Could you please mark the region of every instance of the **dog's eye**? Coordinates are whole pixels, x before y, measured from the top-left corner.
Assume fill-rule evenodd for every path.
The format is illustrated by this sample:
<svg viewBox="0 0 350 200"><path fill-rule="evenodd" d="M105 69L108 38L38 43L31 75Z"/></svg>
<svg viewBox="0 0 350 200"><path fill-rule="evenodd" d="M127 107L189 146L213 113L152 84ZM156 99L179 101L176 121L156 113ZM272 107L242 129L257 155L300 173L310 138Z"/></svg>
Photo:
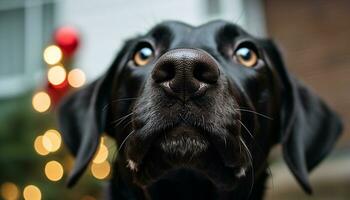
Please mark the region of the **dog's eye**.
<svg viewBox="0 0 350 200"><path fill-rule="evenodd" d="M251 67L255 66L258 60L258 57L254 50L251 49L246 47L241 47L236 50L234 56L237 62L245 66L246 67Z"/></svg>
<svg viewBox="0 0 350 200"><path fill-rule="evenodd" d="M135 52L133 57L133 61L136 66L143 66L147 64L152 60L154 56L154 52L152 48L150 47L145 46L140 48Z"/></svg>

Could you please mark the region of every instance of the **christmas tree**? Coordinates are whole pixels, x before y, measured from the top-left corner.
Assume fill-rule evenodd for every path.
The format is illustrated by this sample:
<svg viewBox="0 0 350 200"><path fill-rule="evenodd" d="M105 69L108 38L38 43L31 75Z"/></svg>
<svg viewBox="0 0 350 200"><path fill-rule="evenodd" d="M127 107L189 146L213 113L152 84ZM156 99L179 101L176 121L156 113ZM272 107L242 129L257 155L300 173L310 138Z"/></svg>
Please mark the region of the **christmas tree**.
<svg viewBox="0 0 350 200"><path fill-rule="evenodd" d="M90 166L89 171L83 179L74 190L70 190L65 187L64 177L68 175L73 164L74 160L63 146L61 134L57 128L55 116L55 109L64 96L68 93L83 86L86 80L84 72L80 69L72 67L74 62L74 57L79 46L80 41L78 31L72 27L61 27L54 32L53 39L53 44L48 45L43 52L43 58L47 66L46 81L32 96L28 95L24 97L5 104L0 104L0 109L5 111L0 116L7 116L6 123L0 126L0 139L1 151L6 153L0 155L0 197L6 200L21 199L31 200L50 199L83 199L87 200L98 199L100 195L100 187L103 182L95 180L107 179L111 172L110 159L111 161L111 155L110 151L115 151L115 144L105 136L101 139L101 143ZM16 107L16 109L8 110L6 114L6 108ZM31 99L31 107L27 100Z"/></svg>

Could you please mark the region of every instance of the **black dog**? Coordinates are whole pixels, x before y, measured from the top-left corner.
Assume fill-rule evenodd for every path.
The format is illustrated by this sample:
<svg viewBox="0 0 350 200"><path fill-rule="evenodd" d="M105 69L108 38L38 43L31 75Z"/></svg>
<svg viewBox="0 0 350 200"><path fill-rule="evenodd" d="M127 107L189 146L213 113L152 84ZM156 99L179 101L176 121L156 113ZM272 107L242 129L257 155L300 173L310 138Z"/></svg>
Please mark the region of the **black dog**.
<svg viewBox="0 0 350 200"><path fill-rule="evenodd" d="M86 168L93 156L99 143L100 133L106 132L117 140L120 150L115 165L108 196L112 199L223 199L263 199L264 183L268 176L267 169L267 157L271 148L278 143L282 145L284 158L290 169L306 193L311 193L308 174L326 155L330 151L341 132L342 126L339 118L314 94L288 73L276 48L271 41L254 38L236 25L223 21L216 21L197 27L178 22L165 22L158 25L145 35L128 40L112 65L104 76L67 98L60 108L60 124L65 142L76 158L76 163L69 179L69 185L73 185Z"/></svg>

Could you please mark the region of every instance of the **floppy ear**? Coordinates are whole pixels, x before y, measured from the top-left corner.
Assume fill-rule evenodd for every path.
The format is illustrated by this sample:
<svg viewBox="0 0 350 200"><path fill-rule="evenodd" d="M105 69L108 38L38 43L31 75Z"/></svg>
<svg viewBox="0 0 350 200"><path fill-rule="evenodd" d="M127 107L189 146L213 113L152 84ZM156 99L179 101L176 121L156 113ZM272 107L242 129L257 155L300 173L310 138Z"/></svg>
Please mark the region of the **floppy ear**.
<svg viewBox="0 0 350 200"><path fill-rule="evenodd" d="M92 158L96 150L99 143L100 135L105 129L105 125L107 114L107 108L112 83L111 82L112 73L108 72L105 75L92 83L65 98L58 108L58 114L59 126L62 133L65 144L71 152L76 158L74 167L67 181L69 187L75 184L78 179L82 174Z"/></svg>
<svg viewBox="0 0 350 200"><path fill-rule="evenodd" d="M316 95L288 73L284 65L281 57L275 45L270 41L265 41L265 46L273 66L276 69L283 86L282 98L281 119L281 131L280 140L283 150L283 154L285 161L301 186L306 193L312 193L312 189L308 179L308 173L330 152L342 130L342 123L339 117Z"/></svg>
<svg viewBox="0 0 350 200"><path fill-rule="evenodd" d="M101 133L110 129L108 122L109 103L113 86L118 84L120 74L123 69L120 65L126 62L127 57L124 56L132 43L132 39L127 40L109 69L104 75L92 83L72 94L63 100L58 109L58 120L60 129L62 133L63 139L67 147L76 158L74 167L67 181L68 188L74 185L85 170L95 153L99 143Z"/></svg>

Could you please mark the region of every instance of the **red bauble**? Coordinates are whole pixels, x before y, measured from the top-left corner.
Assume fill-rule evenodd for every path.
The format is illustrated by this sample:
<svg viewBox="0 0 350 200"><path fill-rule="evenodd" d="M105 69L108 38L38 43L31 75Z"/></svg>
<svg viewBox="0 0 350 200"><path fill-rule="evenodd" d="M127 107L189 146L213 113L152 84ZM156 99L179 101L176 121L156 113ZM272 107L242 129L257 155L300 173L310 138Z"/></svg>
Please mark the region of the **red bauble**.
<svg viewBox="0 0 350 200"><path fill-rule="evenodd" d="M72 56L75 52L77 48L79 45L80 40L78 31L74 28L69 26L65 26L57 29L54 34L54 40L56 45L60 47L64 55L68 57Z"/></svg>
<svg viewBox="0 0 350 200"><path fill-rule="evenodd" d="M67 79L65 79L65 81L58 85L54 85L47 81L46 90L49 95L51 98L52 104L54 107L59 103L62 98L63 97L67 94L70 88L69 89L69 85Z"/></svg>

